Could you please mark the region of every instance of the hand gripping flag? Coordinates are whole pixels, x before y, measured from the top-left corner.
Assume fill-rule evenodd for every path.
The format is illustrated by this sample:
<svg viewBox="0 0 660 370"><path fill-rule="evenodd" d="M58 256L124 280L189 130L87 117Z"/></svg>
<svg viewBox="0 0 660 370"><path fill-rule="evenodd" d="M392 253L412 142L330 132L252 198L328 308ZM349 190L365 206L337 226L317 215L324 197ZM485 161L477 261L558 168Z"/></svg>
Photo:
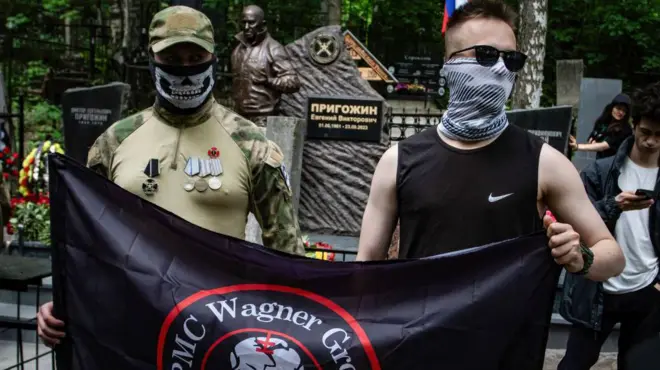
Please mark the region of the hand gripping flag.
<svg viewBox="0 0 660 370"><path fill-rule="evenodd" d="M381 370L421 369L458 370L541 370L559 269L552 259L543 233L428 259L364 263L324 261L281 254L250 243L199 228L128 192L63 155L49 156L51 200L55 314L66 322L67 337L57 348L57 368L71 370L269 370Z"/></svg>
<svg viewBox="0 0 660 370"><path fill-rule="evenodd" d="M448 23L455 10L456 10L466 4L470 0L446 0L445 3L444 15L443 19L442 32L444 34L447 28Z"/></svg>

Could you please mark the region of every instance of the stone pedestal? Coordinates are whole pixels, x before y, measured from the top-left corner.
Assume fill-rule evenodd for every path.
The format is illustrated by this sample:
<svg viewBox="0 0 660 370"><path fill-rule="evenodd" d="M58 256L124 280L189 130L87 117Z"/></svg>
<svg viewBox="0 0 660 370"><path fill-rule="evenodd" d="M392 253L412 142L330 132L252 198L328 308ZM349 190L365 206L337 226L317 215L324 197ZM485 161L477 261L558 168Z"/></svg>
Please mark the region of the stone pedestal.
<svg viewBox="0 0 660 370"><path fill-rule="evenodd" d="M291 187L294 199L294 206L297 213L300 197L300 186L302 166L302 158L305 134L305 121L294 117L272 116L267 118L266 133L266 137L276 143L280 148L284 155L284 164L289 175ZM259 244L263 244L261 236L261 230L257 221L253 214L249 214L246 229L246 240Z"/></svg>
<svg viewBox="0 0 660 370"><path fill-rule="evenodd" d="M579 104L580 96L580 90L584 67L583 60L558 60L556 63L556 105L570 105L576 108Z"/></svg>

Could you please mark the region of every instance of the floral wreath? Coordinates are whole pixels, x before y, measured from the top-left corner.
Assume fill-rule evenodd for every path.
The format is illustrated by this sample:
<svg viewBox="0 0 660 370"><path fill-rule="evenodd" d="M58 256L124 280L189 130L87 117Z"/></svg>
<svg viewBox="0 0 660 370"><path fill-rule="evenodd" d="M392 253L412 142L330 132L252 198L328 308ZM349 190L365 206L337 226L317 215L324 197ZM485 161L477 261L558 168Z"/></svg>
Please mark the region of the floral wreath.
<svg viewBox="0 0 660 370"><path fill-rule="evenodd" d="M49 141L45 141L32 150L24 160L22 169L19 172L19 185L18 189L19 193L26 197L34 194L31 190L48 181L48 176L47 157L48 153L56 153L63 154L64 152L60 144ZM39 176L42 170L44 171L44 176Z"/></svg>

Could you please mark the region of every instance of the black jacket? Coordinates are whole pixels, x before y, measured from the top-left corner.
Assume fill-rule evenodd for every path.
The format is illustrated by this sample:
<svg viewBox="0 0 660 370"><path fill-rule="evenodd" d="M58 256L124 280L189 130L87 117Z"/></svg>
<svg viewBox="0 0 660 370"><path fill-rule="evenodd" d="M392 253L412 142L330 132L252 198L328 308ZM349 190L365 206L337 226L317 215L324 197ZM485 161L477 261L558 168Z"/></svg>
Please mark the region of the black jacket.
<svg viewBox="0 0 660 370"><path fill-rule="evenodd" d="M618 185L618 180L621 173L621 169L634 144L634 137L631 136L624 141L615 155L610 157L597 160L583 170L580 175L590 200L613 235L616 224L622 211L616 204L615 198L621 191ZM603 292L601 283L591 281L585 278L571 274L567 274L564 284L562 303L560 307L560 313L566 320L592 329L599 330L603 307ZM658 216L660 212L660 202L656 202L649 210L649 226L651 240L657 255L660 256L660 229L658 225ZM660 191L660 172L656 183L654 191ZM656 280L660 282L660 275Z"/></svg>

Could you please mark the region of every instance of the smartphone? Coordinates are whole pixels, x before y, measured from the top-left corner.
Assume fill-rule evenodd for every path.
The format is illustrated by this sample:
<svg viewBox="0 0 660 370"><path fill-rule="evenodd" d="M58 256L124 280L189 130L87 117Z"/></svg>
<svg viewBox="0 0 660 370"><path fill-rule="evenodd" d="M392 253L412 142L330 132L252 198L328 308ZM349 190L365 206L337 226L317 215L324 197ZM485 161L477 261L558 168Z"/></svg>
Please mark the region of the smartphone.
<svg viewBox="0 0 660 370"><path fill-rule="evenodd" d="M644 196L645 200L658 198L658 194L651 190L641 189L637 189L635 193L635 195L640 196Z"/></svg>

